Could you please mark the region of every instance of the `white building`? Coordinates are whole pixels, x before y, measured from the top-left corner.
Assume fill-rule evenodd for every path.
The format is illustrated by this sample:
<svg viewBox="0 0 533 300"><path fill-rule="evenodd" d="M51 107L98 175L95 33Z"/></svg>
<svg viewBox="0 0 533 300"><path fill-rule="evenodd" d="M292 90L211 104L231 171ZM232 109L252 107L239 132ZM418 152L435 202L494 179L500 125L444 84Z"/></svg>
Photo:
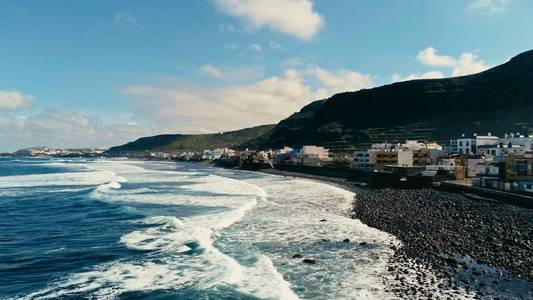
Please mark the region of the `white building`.
<svg viewBox="0 0 533 300"><path fill-rule="evenodd" d="M494 143L487 143L477 146L477 154L484 155L492 159L496 157L499 157L507 155L522 155L529 151L533 150L533 136L525 136L518 133L512 133L510 134L505 134L504 138L500 138Z"/></svg>
<svg viewBox="0 0 533 300"><path fill-rule="evenodd" d="M205 160L212 160L216 159L215 156L215 150L207 149L205 149L202 154L202 159Z"/></svg>
<svg viewBox="0 0 533 300"><path fill-rule="evenodd" d="M306 146L303 146L300 152L301 162L303 165L316 166L322 166L326 162L330 161L329 153L329 149L322 147L310 145Z"/></svg>
<svg viewBox="0 0 533 300"><path fill-rule="evenodd" d="M415 140L407 140L405 143L401 144L398 153L398 166L407 167L411 167L414 165L423 165L432 164L436 163L437 159L443 156L443 147L435 143L422 143Z"/></svg>
<svg viewBox="0 0 533 300"><path fill-rule="evenodd" d="M499 143L506 145L510 144L523 146L529 150L533 150L532 145L533 147L533 136L530 136L520 135L520 133L508 133L510 134L505 134L503 138L500 138Z"/></svg>
<svg viewBox="0 0 533 300"><path fill-rule="evenodd" d="M205 160L214 160L219 159L223 156L228 157L235 156L236 154L237 153L233 150L229 148L216 148L212 150L210 149L205 149L202 153L202 159Z"/></svg>
<svg viewBox="0 0 533 300"><path fill-rule="evenodd" d="M476 167L476 175L479 177L498 177L500 174L500 168L498 164L491 162L481 162L477 164L476 163L475 169Z"/></svg>
<svg viewBox="0 0 533 300"><path fill-rule="evenodd" d="M268 150L264 151L265 150L257 152L257 159L262 162L270 162L270 161L272 157L272 150Z"/></svg>
<svg viewBox="0 0 533 300"><path fill-rule="evenodd" d="M213 159L220 159L221 157L224 153L224 148L217 148L213 150Z"/></svg>
<svg viewBox="0 0 533 300"><path fill-rule="evenodd" d="M483 163L487 161L486 160L483 156L483 158L468 158L466 161L466 176L469 177L475 177L477 173L477 166L479 163Z"/></svg>
<svg viewBox="0 0 533 300"><path fill-rule="evenodd" d="M410 150L415 151L419 150L424 147L425 147L425 144L423 143L419 143L418 141L414 140L407 140L406 142L400 145L400 148L403 150Z"/></svg>
<svg viewBox="0 0 533 300"><path fill-rule="evenodd" d="M492 136L489 132L488 135L484 136L475 135L475 146L492 145L498 144L499 140L500 139L496 136Z"/></svg>
<svg viewBox="0 0 533 300"><path fill-rule="evenodd" d="M451 139L450 142L451 152L453 153L466 154L474 154L475 152L476 139L474 138L466 138L463 133L463 137L456 139Z"/></svg>
<svg viewBox="0 0 533 300"><path fill-rule="evenodd" d="M405 167L412 167L414 162L413 156L414 152L413 150L402 150L402 149L398 151L398 166Z"/></svg>
<svg viewBox="0 0 533 300"><path fill-rule="evenodd" d="M477 154L477 146L493 145L498 144L499 138L496 136L492 136L490 132L486 136L476 135L475 133L473 137L467 137L463 134L460 138L450 140L450 149L452 153L465 154Z"/></svg>
<svg viewBox="0 0 533 300"><path fill-rule="evenodd" d="M303 158L307 156L307 157L316 156L318 159L323 160L329 160L329 149L322 147L310 145L306 146L303 146L301 150L301 157Z"/></svg>

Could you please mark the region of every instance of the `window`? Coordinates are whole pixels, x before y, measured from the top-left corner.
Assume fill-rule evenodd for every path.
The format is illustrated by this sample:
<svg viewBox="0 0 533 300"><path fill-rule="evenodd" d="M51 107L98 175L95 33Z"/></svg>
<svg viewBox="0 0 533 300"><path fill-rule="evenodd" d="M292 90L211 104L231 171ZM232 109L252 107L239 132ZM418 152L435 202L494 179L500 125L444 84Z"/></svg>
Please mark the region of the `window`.
<svg viewBox="0 0 533 300"><path fill-rule="evenodd" d="M516 172L518 176L519 175L527 175L527 162L524 160L514 160L512 163L512 170Z"/></svg>

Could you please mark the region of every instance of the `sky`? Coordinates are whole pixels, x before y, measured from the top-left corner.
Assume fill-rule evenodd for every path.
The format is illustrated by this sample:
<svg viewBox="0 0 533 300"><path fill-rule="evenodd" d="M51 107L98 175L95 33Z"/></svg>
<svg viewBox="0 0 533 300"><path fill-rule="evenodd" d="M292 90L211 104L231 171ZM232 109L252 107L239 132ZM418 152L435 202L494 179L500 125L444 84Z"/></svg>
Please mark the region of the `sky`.
<svg viewBox="0 0 533 300"><path fill-rule="evenodd" d="M439 78L476 73L505 62L515 55L533 48L533 0L413 0L399 1L377 0L208 0L182 1L169 0L87 1L65 0L44 1L34 0L0 0L0 152L34 146L79 147L119 145L142 136L166 133L198 133L219 132L278 122L312 101L327 98L336 93L374 87L399 81L423 78Z"/></svg>

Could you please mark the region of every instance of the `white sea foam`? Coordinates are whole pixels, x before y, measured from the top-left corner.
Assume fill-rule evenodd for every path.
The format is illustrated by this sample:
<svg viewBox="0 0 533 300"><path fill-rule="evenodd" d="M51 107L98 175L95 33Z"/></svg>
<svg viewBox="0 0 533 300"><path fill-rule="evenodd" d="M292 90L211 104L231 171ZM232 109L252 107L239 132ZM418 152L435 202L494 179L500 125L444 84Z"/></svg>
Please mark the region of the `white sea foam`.
<svg viewBox="0 0 533 300"><path fill-rule="evenodd" d="M123 235L119 241L131 249L151 251L142 261L121 260L97 266L88 271L72 275L29 298L54 298L82 293L88 297L113 298L124 292L195 288L204 290L226 286L246 294L268 299L298 299L297 294L305 298L387 298L381 279L387 261L392 253L387 244L395 238L345 216L353 197L353 193L328 185L310 181L270 176L257 176L252 179L240 180L194 172L159 171L141 167L144 163L125 161L98 161L89 165L96 172L109 172L116 175L112 180L105 181L91 194L95 199L120 203L154 203L167 205L221 207L225 209L208 211L204 214L178 218L170 215L151 216L142 220L143 228ZM316 259L318 264L310 266L291 256L297 253ZM134 188L120 187L120 177L124 177ZM368 251L358 246L358 242L369 242ZM357 242L341 243L346 237Z"/></svg>
<svg viewBox="0 0 533 300"><path fill-rule="evenodd" d="M25 175L5 176L0 177L0 188L28 187L49 186L63 186L86 185L99 185L122 180L115 173L108 171L92 171L88 172L70 172L62 173L40 174Z"/></svg>
<svg viewBox="0 0 533 300"><path fill-rule="evenodd" d="M244 267L233 258L221 252L213 243L220 232L238 222L260 202L266 200L266 192L258 186L242 181L213 175L198 177L192 177L186 174L159 172L159 179L165 182L191 182L184 189L194 194L186 196L179 195L179 192L151 193L144 189L109 189L118 186L110 184L101 185L92 196L109 201L138 202L155 202L167 204L186 205L223 206L227 209L206 215L178 218L171 216L157 216L149 217L141 221L147 228L128 233L119 240L129 248L139 250L153 250L159 253L157 263L148 260L135 264L120 261L96 267L91 271L73 275L46 290L32 296L38 298L52 298L79 293L107 298L112 298L126 291L146 291L158 289L179 289L191 284L200 289L208 289L223 285L234 288L243 293L253 294L260 297L276 299L297 299L290 286L276 270L268 257L263 255L257 255L257 262ZM131 169L114 164L111 170L127 178L128 182L140 184L147 174L151 182L157 182L153 171L141 171L137 169L130 173ZM201 251L194 255L188 255L183 252ZM201 194L195 196L194 192Z"/></svg>
<svg viewBox="0 0 533 300"><path fill-rule="evenodd" d="M227 253L237 253L241 247L252 247L260 241L267 241L272 245L264 250L274 262L278 270L304 298L320 298L324 297L350 299L356 298L371 299L381 299L389 297L384 288L381 277L386 273L386 264L392 253L388 246L389 242L396 242L394 237L367 226L346 216L346 211L353 199L353 193L330 185L305 180L268 176L262 178L246 180L250 183L261 186L269 195L267 201L259 203L253 213L247 215L243 221L227 230L221 237L220 243L227 245L222 249ZM298 253L307 258L314 258L318 263L310 268L299 260L291 257ZM367 242L368 246L359 246L359 242ZM351 239L351 243L342 243L346 238Z"/></svg>

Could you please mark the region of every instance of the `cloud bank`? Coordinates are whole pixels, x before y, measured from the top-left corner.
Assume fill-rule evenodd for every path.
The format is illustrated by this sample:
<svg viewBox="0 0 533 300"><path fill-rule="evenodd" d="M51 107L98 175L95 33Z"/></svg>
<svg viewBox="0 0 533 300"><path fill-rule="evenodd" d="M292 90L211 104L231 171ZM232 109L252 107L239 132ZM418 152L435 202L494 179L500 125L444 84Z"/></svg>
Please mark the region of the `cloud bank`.
<svg viewBox="0 0 533 300"><path fill-rule="evenodd" d="M273 76L248 84L239 84L218 88L201 88L193 89L186 87L158 85L135 85L125 88L124 93L134 98L135 107L160 127L164 127L173 132L200 133L224 131L265 124L275 123L299 110L305 105L312 101L326 98L337 92L352 91L373 86L371 76L350 70L343 70L331 71L318 67L305 70L287 68L282 76ZM316 81L317 85L311 83Z"/></svg>
<svg viewBox="0 0 533 300"><path fill-rule="evenodd" d="M181 81L175 82L164 78L155 84L142 84L127 86L122 91L130 100L124 111L130 116L127 120L116 116L117 124L106 125L97 116L71 109L49 108L41 112L34 112L29 115L19 115L18 110L31 104L33 97L16 92L0 92L0 108L4 109L0 114L0 149L10 151L29 146L78 147L119 145L143 136L165 133L208 133L232 130L253 126L275 123L297 111L312 101L326 98L337 92L352 91L370 87L374 84L370 75L347 69L329 70L317 66L310 68L300 67L302 69L288 68L280 75L269 77L249 83L227 84L221 87L196 86L186 85ZM254 69L222 68L207 64L199 68L205 75L218 79L231 78L237 82L246 75L248 79L259 74Z"/></svg>
<svg viewBox="0 0 533 300"><path fill-rule="evenodd" d="M33 102L33 95L26 95L16 91L12 91L0 90L0 111L12 111L30 108Z"/></svg>
<svg viewBox="0 0 533 300"><path fill-rule="evenodd" d="M50 108L42 112L34 114L30 116L9 115L0 115L0 148L3 151L13 151L24 147L35 146L68 147L82 147L109 146L121 144L132 140L144 135L155 134L154 130L144 128L134 123L122 124L104 125L98 118L79 111L67 109Z"/></svg>

